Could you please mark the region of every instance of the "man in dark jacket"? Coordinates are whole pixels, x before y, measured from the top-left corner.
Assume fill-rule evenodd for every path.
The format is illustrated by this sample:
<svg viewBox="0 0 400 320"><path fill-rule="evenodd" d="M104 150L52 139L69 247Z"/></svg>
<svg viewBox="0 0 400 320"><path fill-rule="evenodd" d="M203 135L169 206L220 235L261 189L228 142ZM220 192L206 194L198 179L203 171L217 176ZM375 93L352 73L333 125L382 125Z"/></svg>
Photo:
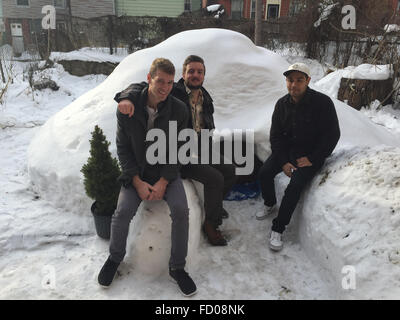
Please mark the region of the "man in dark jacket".
<svg viewBox="0 0 400 320"><path fill-rule="evenodd" d="M204 197L205 219L203 228L208 240L212 245L219 246L225 246L227 243L218 227L222 224L222 218L227 218L228 214L223 207L223 200L233 186L236 180L234 164L224 164L222 155L220 158L220 164L213 164L209 161L210 164L188 164L181 167L182 178L188 178L198 181L204 185ZM213 101L208 92L204 89L203 84L205 73L205 66L202 58L194 55L191 55L185 59L183 66L183 73L182 78L173 86L172 95L185 103L189 114L189 123L188 127L193 129L199 134L199 145L201 146L200 132L202 128L210 130L215 129L213 116L214 110ZM128 87L119 98L119 103L118 108L121 112L130 116L134 114L134 106L131 101L142 87L135 84ZM209 148L211 148L211 142L207 141ZM200 148L198 154L200 160Z"/></svg>
<svg viewBox="0 0 400 320"><path fill-rule="evenodd" d="M333 102L329 97L308 87L311 78L309 69L304 63L295 63L285 72L288 94L277 101L273 114L270 135L272 154L263 165L259 174L261 186L265 207L263 212L257 213L256 218L260 220L265 218L273 212L277 201L274 186L274 177L282 171L291 179L286 189L280 206L278 215L273 221L269 244L271 249L275 251L281 250L283 246L282 239L282 234L289 223L292 215L299 200L301 193L307 184L315 175L322 166L325 160L333 151L340 137L340 130L337 116Z"/></svg>
<svg viewBox="0 0 400 320"><path fill-rule="evenodd" d="M175 69L172 63L166 59L161 58L154 60L147 77L148 83L134 100L136 107L135 117L130 118L117 110L118 123L116 144L119 160L122 170L122 174L120 178L122 185L119 196L117 208L112 218L110 246L110 255L97 278L100 285L108 287L112 282L118 267L126 252L126 243L130 223L142 200L150 201L164 199L168 204L172 221L171 232L171 255L169 263L169 273L176 282L184 295L189 296L196 293L196 285L184 269L187 252L188 236L188 205L182 182L179 176L179 168L176 161L161 163L149 163L147 152L150 145L146 140L146 136L149 130L157 129L164 133L168 142L170 134L176 137L179 131L187 127L188 115L185 105L179 100L170 95L174 81ZM168 146L158 152L164 153L165 159L169 159L169 153ZM169 132L170 123L175 122L178 132ZM116 97L117 100L121 93L120 92Z"/></svg>

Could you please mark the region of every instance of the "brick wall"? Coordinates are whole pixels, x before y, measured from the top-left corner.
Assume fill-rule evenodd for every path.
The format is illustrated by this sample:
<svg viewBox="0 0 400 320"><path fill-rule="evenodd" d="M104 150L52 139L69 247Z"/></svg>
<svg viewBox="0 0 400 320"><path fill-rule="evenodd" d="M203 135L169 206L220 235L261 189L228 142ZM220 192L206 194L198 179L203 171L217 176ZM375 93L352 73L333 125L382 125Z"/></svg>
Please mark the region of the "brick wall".
<svg viewBox="0 0 400 320"><path fill-rule="evenodd" d="M291 0L281 0L280 16L283 17L285 17L289 15L290 1Z"/></svg>
<svg viewBox="0 0 400 320"><path fill-rule="evenodd" d="M221 0L219 1L218 2L218 3L224 6L226 12L225 13L227 17L231 17L231 0Z"/></svg>

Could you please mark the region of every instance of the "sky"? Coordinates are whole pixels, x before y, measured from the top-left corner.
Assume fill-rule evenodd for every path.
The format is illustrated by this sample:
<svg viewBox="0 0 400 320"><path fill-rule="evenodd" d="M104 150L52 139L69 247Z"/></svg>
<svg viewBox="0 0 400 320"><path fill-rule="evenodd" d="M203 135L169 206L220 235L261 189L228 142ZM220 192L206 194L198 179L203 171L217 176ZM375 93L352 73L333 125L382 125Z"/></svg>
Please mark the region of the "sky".
<svg viewBox="0 0 400 320"><path fill-rule="evenodd" d="M192 299L284 299L396 299L400 293L400 263L398 226L400 222L400 174L397 168L400 158L400 128L399 111L390 106L377 110L377 102L359 112L335 99L336 85L344 71L339 71L324 78L325 65L287 52L274 53L256 46L247 38L235 32L217 29L206 29L180 33L152 48L139 51L127 57L107 57L103 51L89 48L69 55L96 61L122 61L110 76L92 75L81 77L71 76L58 64L37 74L38 78L51 77L61 88L57 91L45 90L32 92L27 81L28 63L14 61L14 76L0 107L0 148L6 151L0 159L0 299L182 299L181 293L168 277L168 213L165 203L145 204L131 223L128 252L111 287L106 290L97 285L97 276L108 255L108 241L96 237L90 209L91 201L84 193L80 168L88 156L90 134L95 124L100 124L111 144L110 149L115 157L115 103L111 98L130 83L144 80L151 61L159 55L171 59L177 68L176 80L180 78L182 60L193 52L203 57L207 67L205 86L214 98L216 128L254 129L256 154L264 161L270 152L268 137L271 116L276 100L286 93L282 73L294 60L310 64L312 76L311 86L331 96L335 104L341 127L342 135L337 148L301 198L291 223L284 235L284 249L278 253L270 252L267 243L273 216L261 222L255 219L256 212L264 209L261 198L240 201L224 201L224 206L231 215L220 228L229 241L228 247L211 247L200 232L202 213L201 202L202 194L201 185L184 181L190 209L190 233L187 269L197 284L198 292ZM288 180L282 173L275 179L279 202ZM362 66L364 77L372 79L383 75L369 66ZM150 245L158 250L146 250ZM228 51L229 59L222 59Z"/></svg>

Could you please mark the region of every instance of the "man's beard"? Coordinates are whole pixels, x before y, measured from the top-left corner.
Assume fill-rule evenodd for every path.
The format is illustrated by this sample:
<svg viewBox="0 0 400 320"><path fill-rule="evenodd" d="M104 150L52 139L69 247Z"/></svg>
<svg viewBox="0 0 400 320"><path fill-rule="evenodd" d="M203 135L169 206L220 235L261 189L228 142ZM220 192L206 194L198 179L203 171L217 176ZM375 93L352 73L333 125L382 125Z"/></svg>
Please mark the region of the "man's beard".
<svg viewBox="0 0 400 320"><path fill-rule="evenodd" d="M187 83L189 82L185 81L186 86L190 89L192 90L196 90L201 88L203 83L199 84L201 85L195 85L197 86Z"/></svg>

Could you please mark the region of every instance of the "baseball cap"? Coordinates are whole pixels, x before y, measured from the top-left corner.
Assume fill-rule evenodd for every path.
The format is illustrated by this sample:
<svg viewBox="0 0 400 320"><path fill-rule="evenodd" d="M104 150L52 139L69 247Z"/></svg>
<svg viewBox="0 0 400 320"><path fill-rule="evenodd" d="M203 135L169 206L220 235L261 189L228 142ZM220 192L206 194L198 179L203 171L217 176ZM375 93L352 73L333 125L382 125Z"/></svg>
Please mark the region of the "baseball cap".
<svg viewBox="0 0 400 320"><path fill-rule="evenodd" d="M283 73L284 76L288 76L291 72L296 71L297 71L301 72L305 74L309 77L311 77L310 73L310 69L309 68L306 64L302 63L295 63L290 66L289 66L288 70Z"/></svg>

